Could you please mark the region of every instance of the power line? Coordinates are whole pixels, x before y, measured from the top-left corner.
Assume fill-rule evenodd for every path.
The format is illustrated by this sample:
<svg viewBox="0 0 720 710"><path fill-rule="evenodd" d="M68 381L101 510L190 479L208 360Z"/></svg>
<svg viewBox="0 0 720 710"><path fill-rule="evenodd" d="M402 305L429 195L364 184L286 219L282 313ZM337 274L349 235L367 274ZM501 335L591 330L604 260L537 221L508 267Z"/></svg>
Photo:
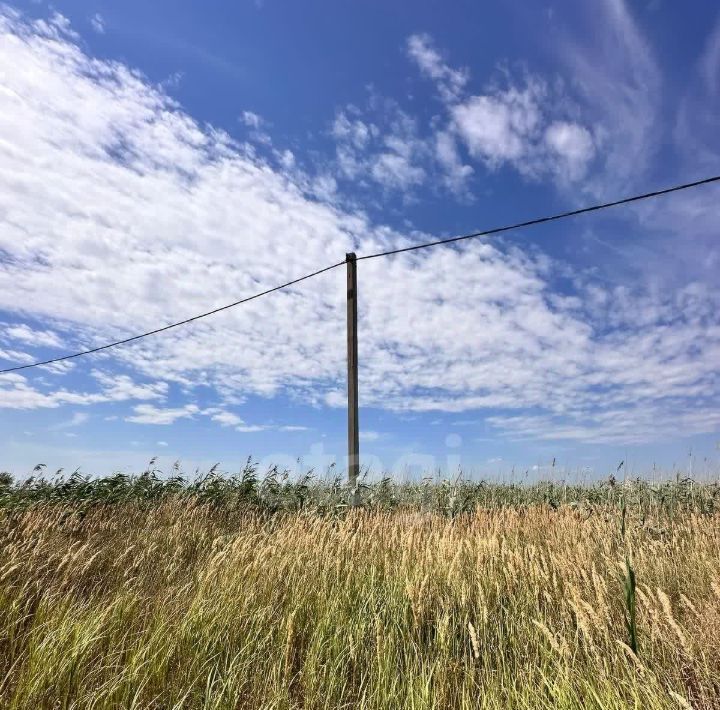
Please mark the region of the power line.
<svg viewBox="0 0 720 710"><path fill-rule="evenodd" d="M357 261L393 255L495 234L554 221L660 196L720 181L720 175L700 180L613 201L553 215L455 237L357 257ZM140 334L113 342L94 348L55 358L0 370L0 374L4 374L56 363L95 353L142 339L192 322L240 305L269 294L289 287L341 266L346 259L288 282L234 302L192 317Z"/></svg>
<svg viewBox="0 0 720 710"><path fill-rule="evenodd" d="M716 176L655 191L621 199L611 202L599 204L579 209L505 226L490 229L464 235L386 251L357 257L357 261L393 255L461 241L479 237L492 235L521 228L533 226L596 211L664 195L720 181L720 176Z"/></svg>
<svg viewBox="0 0 720 710"><path fill-rule="evenodd" d="M289 287L333 269L344 264L344 260L301 277L234 302L195 316L140 334L80 352L47 360L0 370L0 374L3 374L64 361L98 352L125 344L181 326L248 302L269 294Z"/></svg>

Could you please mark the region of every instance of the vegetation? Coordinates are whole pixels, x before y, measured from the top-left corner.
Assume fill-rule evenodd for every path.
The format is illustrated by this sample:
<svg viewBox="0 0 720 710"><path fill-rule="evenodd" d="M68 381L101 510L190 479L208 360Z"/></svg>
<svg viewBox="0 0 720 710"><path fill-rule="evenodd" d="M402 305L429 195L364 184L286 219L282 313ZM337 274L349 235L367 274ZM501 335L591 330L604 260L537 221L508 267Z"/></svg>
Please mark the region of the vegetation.
<svg viewBox="0 0 720 710"><path fill-rule="evenodd" d="M0 476L0 703L3 708L515 708L715 708L720 706L720 521L716 508L720 487L684 479L662 484L608 481L587 487L547 483L529 486L455 482L396 484L386 480L362 487L364 506L350 510L341 481L294 480L275 470L261 478L251 463L235 478L210 474L190 482L149 471L138 477L39 479L19 484Z"/></svg>
<svg viewBox="0 0 720 710"><path fill-rule="evenodd" d="M0 473L0 507L16 508L44 503L76 504L83 508L95 505L136 502L144 505L180 499L271 513L303 510L321 513L340 512L348 507L350 497L344 474L331 466L321 477L310 471L299 478L273 467L261 474L256 463L249 459L242 470L234 474L220 472L217 464L202 476L197 470L193 479L182 475L177 462L169 474L156 469L154 458L142 474L135 476L120 473L102 478L84 476L77 471L64 477L62 468L49 478L43 464L36 466L31 477L15 484L8 473ZM710 514L720 509L720 482L697 484L693 479L676 474L675 479L655 482L640 478L618 482L614 475L593 484L543 481L535 483L494 483L466 480L460 474L452 480L428 476L416 482L399 482L391 477L370 481L366 471L359 488L359 499L364 509L389 510L401 507L452 515L471 512L478 508L524 506L541 503L556 508L564 505L589 508L609 505L621 509L625 506L642 513L694 511Z"/></svg>

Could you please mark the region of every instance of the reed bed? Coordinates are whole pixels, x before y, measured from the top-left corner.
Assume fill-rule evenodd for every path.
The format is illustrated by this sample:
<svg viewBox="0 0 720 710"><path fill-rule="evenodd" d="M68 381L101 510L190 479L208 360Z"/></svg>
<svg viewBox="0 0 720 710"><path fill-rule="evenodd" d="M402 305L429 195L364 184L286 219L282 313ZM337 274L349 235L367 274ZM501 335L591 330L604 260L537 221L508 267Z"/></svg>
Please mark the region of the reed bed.
<svg viewBox="0 0 720 710"><path fill-rule="evenodd" d="M0 514L0 708L250 708L720 708L720 518L708 506L712 491L696 499L677 491L671 506L652 498L632 502L637 490L614 484L605 499L497 504L458 510L415 503L348 509L340 505L259 506L242 497L224 502L185 492L109 502L48 496L19 504L18 494L8 490Z"/></svg>

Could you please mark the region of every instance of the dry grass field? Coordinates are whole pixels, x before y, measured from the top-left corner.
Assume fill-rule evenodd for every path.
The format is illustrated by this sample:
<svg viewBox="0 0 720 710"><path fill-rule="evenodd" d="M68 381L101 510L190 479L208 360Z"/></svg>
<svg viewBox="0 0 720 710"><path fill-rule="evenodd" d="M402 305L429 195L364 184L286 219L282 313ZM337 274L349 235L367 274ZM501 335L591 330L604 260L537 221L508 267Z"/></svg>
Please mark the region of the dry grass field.
<svg viewBox="0 0 720 710"><path fill-rule="evenodd" d="M620 506L613 501L503 504L450 514L413 505L334 512L303 509L273 511L170 495L160 500L88 504L39 501L0 508L0 708L250 708L720 708L720 517L693 504Z"/></svg>

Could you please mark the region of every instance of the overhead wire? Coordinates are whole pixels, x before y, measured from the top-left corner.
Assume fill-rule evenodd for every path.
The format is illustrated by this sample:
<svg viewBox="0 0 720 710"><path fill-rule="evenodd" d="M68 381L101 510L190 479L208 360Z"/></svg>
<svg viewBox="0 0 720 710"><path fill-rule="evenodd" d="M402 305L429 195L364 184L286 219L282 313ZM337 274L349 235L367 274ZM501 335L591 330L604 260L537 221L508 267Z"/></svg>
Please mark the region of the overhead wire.
<svg viewBox="0 0 720 710"><path fill-rule="evenodd" d="M719 175L658 190L560 213L444 239L437 240L355 257L359 261L390 256L463 241L543 224L673 193L720 181ZM270 294L287 288L339 267L347 261L348 256L342 261L319 269L313 272L233 302L194 316L142 333L92 348L62 356L0 370L0 375L53 364L96 353L137 341L190 323L241 305Z"/></svg>
<svg viewBox="0 0 720 710"><path fill-rule="evenodd" d="M462 241L485 236L489 236L513 230L530 227L567 218L660 196L720 181L720 176L715 176L659 190L565 212L521 222L448 238L370 254L356 257L358 261L394 255Z"/></svg>
<svg viewBox="0 0 720 710"><path fill-rule="evenodd" d="M331 270L346 263L343 261L320 269L311 273L274 287L203 313L136 335L82 351L71 354L29 364L21 365L0 370L0 375L40 366L48 365L103 351L118 346L126 344L182 326L240 305L277 291L287 288Z"/></svg>

